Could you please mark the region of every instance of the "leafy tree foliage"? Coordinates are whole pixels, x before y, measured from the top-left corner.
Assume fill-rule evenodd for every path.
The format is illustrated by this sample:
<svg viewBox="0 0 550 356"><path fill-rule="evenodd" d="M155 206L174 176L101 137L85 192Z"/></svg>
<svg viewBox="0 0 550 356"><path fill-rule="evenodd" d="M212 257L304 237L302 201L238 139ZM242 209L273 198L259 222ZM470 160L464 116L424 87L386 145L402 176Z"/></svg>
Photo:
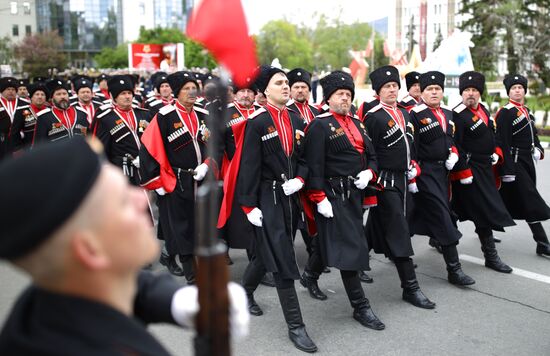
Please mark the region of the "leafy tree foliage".
<svg viewBox="0 0 550 356"><path fill-rule="evenodd" d="M64 69L67 64L67 60L65 54L61 51L63 47L63 40L58 34L56 30L52 32L47 32L39 33L25 37L22 42L14 47L15 55L22 63L22 70L30 76L46 75L50 68Z"/></svg>

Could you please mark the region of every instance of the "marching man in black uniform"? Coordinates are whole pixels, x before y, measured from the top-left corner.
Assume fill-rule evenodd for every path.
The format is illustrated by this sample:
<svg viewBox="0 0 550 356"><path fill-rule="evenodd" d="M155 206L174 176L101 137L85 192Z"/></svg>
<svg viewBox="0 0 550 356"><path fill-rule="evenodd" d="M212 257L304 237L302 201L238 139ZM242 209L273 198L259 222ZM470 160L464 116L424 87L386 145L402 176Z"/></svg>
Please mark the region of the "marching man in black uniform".
<svg viewBox="0 0 550 356"><path fill-rule="evenodd" d="M71 107L69 101L69 94L65 84L61 80L53 79L46 82L46 88L48 91L52 104L52 108L45 108L36 114L37 118L33 140L33 145L38 142L43 141L48 141L52 142L77 136L87 136L89 125L87 118L87 113L79 107Z"/></svg>
<svg viewBox="0 0 550 356"><path fill-rule="evenodd" d="M172 94L172 90L167 80L167 74L161 74L156 76L155 89L157 91L158 95L153 96L145 101L144 106L147 109L151 111L152 117L164 106L172 104L174 100L174 98Z"/></svg>
<svg viewBox="0 0 550 356"><path fill-rule="evenodd" d="M110 76L103 73L98 76L96 80L98 84L99 88L99 89L95 91L94 95L97 99L99 101L103 103L103 104L110 103L111 97L109 92L108 83Z"/></svg>
<svg viewBox="0 0 550 356"><path fill-rule="evenodd" d="M4 77L0 79L0 153L0 160L10 152L10 132L12 124L17 107L20 103L20 101L17 97L18 80L12 77Z"/></svg>
<svg viewBox="0 0 550 356"><path fill-rule="evenodd" d="M18 107L14 115L14 119L10 134L11 146L11 151L15 153L20 150L31 146L35 129L37 118L37 113L45 109L48 98L47 89L43 83L38 82L29 85L30 104L24 105Z"/></svg>
<svg viewBox="0 0 550 356"><path fill-rule="evenodd" d="M453 109L453 120L455 124L454 142L458 150L458 156L451 175L452 185L452 209L457 214L460 221L469 220L473 221L482 246L485 259L485 266L503 273L511 273L512 269L500 260L496 249L492 230L504 231L504 227L515 225L502 200L497 190L493 167L502 161L502 152L495 137L495 124L488 111L479 101L484 89L485 79L481 73L470 71L462 74L459 78L459 90L464 101Z"/></svg>
<svg viewBox="0 0 550 356"><path fill-rule="evenodd" d="M403 98L399 105L404 108L410 113L413 107L421 102L421 96L422 92L419 83L420 73L415 71L411 71L405 75L406 84L408 95Z"/></svg>
<svg viewBox="0 0 550 356"><path fill-rule="evenodd" d="M377 206L370 208L366 229L368 239L376 253L383 253L395 262L403 290L402 296L404 300L420 308L432 309L436 306L421 291L416 276L412 259L410 258L414 253L411 242L407 218L408 211L407 190L408 182L414 179L420 172L414 160L413 127L409 120L409 115L405 109L397 107L397 96L400 85L400 77L397 68L390 66L382 66L369 74L374 89L380 98L380 104L370 110L367 114L364 121L369 135L372 139L378 160L378 175L377 182L381 189L377 195Z"/></svg>
<svg viewBox="0 0 550 356"><path fill-rule="evenodd" d="M94 101L93 94L93 83L88 79L84 77L78 77L73 80L73 85L76 96L76 100L70 105L77 105L87 112L87 118L90 125L91 125L94 118L101 105L100 101Z"/></svg>
<svg viewBox="0 0 550 356"><path fill-rule="evenodd" d="M252 305L259 308L254 301L253 294L266 270L273 273L280 302L289 331L289 336L296 348L306 352L314 352L318 349L306 332L294 283L300 276L295 257L293 242L300 214L297 202L298 196L297 192L302 188L307 177L307 168L302 156L305 123L298 113L289 110L286 106L290 96L290 89L286 75L281 69L268 66L262 66L256 82L259 91L265 93L267 100L266 107L258 110L248 118L245 130L241 158L233 157L233 164L239 163L239 172L237 182L237 197L251 224L255 226L256 254L247 267L243 276L243 285Z"/></svg>
<svg viewBox="0 0 550 356"><path fill-rule="evenodd" d="M97 115L93 133L104 145L106 155L111 163L122 169L123 173L130 180L131 184L136 185L140 184L138 169L139 169L139 159L138 155L141 144L140 138L150 121L150 114L146 109L136 108L132 107L133 89L133 80L127 75L117 75L110 78L108 83L110 95L113 99L113 105L101 112Z"/></svg>
<svg viewBox="0 0 550 356"><path fill-rule="evenodd" d="M441 107L444 91L445 75L437 71L431 71L419 75L419 84L422 95L423 104L417 105L410 110L411 122L414 127L414 140L416 156L422 172L408 188L413 194L414 208L410 224L411 234L428 235L430 240L434 239L441 248L447 267L449 283L459 285L470 285L476 282L462 271L458 256L457 245L462 234L458 231L451 215L449 196L449 180L448 176L458 158L458 152L453 142L454 126L451 111Z"/></svg>
<svg viewBox="0 0 550 356"><path fill-rule="evenodd" d="M514 219L525 220L533 233L533 237L537 244L536 251L538 255L550 256L550 245L545 230L540 222L550 218L550 209L536 188L536 174L535 163L544 158L544 150L541 145L538 137L534 119L530 111L524 104L527 87L527 79L519 74L506 76L503 82L510 99L509 103L498 111L496 116L497 128L497 134L500 140L504 161L500 171L502 186L500 190L501 195L508 210Z"/></svg>
<svg viewBox="0 0 550 356"><path fill-rule="evenodd" d="M168 105L159 110L142 136L142 145L139 153L140 161L141 184L145 189L154 190L161 196L159 200L159 222L169 259L174 259L178 254L188 284L195 283L195 273L193 263L193 257L195 246L195 194L198 183L204 179L211 164L214 168L216 163L206 156L206 144L210 137L210 131L207 125L208 111L194 107L198 91L198 84L190 72L177 72L169 75L167 79L177 100L173 105Z"/></svg>
<svg viewBox="0 0 550 356"><path fill-rule="evenodd" d="M372 144L364 125L357 116L351 116L350 111L352 101L355 93L353 79L349 74L339 71L335 71L321 79L320 83L323 89L324 100L330 107L330 111L320 115L309 125L306 133L305 156L309 171L307 182L308 196L317 206L315 217L322 260L328 265L340 269L342 281L353 310L353 318L366 327L376 330L382 330L386 326L375 316L365 295L357 272L368 268L368 247L363 228L363 191L371 181L375 181L377 166L376 155ZM312 258L309 258L305 278L318 278L319 274L310 277L311 271L321 272L323 267L321 261L317 262L318 266L311 266Z"/></svg>

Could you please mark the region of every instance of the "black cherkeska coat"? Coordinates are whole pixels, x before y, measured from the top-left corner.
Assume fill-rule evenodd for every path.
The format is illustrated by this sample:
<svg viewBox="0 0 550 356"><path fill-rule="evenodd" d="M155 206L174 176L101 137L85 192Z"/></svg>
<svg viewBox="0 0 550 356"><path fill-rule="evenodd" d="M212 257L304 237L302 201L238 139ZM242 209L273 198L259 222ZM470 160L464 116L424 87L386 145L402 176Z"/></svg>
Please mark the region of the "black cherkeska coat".
<svg viewBox="0 0 550 356"><path fill-rule="evenodd" d="M490 119L487 125L462 103L453 109L453 120L455 124L455 133L454 140L459 153L459 160L456 164L451 174L452 184L452 207L460 221L470 220L474 222L476 228L490 228L497 231L504 231L504 227L515 225L498 192L493 171L491 160L491 154L501 152L495 138L494 120ZM461 184L459 180L473 174L473 183L468 185ZM486 108L482 106L482 110L490 117Z"/></svg>
<svg viewBox="0 0 550 356"><path fill-rule="evenodd" d="M374 148L364 125L357 116L346 118L349 125L355 125L363 139L364 150L362 154L353 146L340 124L331 113L327 112L316 117L309 125L306 134L305 156L309 169L309 177L307 183L307 189L324 191L329 201L332 205L334 217L326 218L319 213L315 213L315 220L319 234L320 249L323 261L328 266L332 266L342 270L364 270L369 268L368 245L364 235L362 206L364 193L355 186L353 180L361 170L371 169L376 175L377 167L377 161Z"/></svg>
<svg viewBox="0 0 550 356"><path fill-rule="evenodd" d="M246 126L239 172L237 182L237 193L238 201L241 206L258 207L263 213L263 227L254 229L256 234L256 250L268 272L277 272L284 279L298 279L300 276L294 252L293 239L301 217L298 195L286 196L283 191L281 186L284 181L283 175L288 179L294 178L298 176L307 179L308 171L302 154L303 148L305 123L298 113L289 110L293 136L293 147L289 157L284 150L272 117L266 109L262 108L256 111L248 120Z"/></svg>
<svg viewBox="0 0 550 356"><path fill-rule="evenodd" d="M449 173L445 166L445 162L454 146L453 136L454 132L454 124L452 120L452 112L447 109L441 109L445 117L446 130L444 131L437 118L430 108L425 104L421 104L410 111L411 122L414 127L414 142L417 159L421 169L421 175L415 178L419 192L413 195L414 206L412 215L409 220L410 224L411 234L426 235L437 240L442 246L456 244L462 235L457 229L451 213L449 190Z"/></svg>

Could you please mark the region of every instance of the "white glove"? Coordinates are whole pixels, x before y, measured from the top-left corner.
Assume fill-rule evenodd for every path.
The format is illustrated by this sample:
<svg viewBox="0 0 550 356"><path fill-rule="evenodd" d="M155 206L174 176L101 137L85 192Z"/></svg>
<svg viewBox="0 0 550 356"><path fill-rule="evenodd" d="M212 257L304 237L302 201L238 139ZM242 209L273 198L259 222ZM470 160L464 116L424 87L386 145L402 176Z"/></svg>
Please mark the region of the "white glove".
<svg viewBox="0 0 550 356"><path fill-rule="evenodd" d="M419 190L417 186L417 183L415 182L408 184L408 191L414 194L419 192Z"/></svg>
<svg viewBox="0 0 550 356"><path fill-rule="evenodd" d="M473 182L473 176L469 177L461 179L460 178L460 183L466 185L472 184Z"/></svg>
<svg viewBox="0 0 550 356"><path fill-rule="evenodd" d="M361 189L361 190L366 188L369 182L373 177L373 174L371 170L363 170L357 174L357 178L354 182L355 186L359 189Z"/></svg>
<svg viewBox="0 0 550 356"><path fill-rule="evenodd" d="M416 167L411 167L407 172L407 179L410 180L416 177L418 173Z"/></svg>
<svg viewBox="0 0 550 356"><path fill-rule="evenodd" d="M539 149L535 148L532 154L532 156L535 161L539 161L541 157L541 151L540 153Z"/></svg>
<svg viewBox="0 0 550 356"><path fill-rule="evenodd" d="M202 163L195 168L195 173L193 177L196 181L200 181L203 180L207 173L209 169L208 165L204 163Z"/></svg>
<svg viewBox="0 0 550 356"><path fill-rule="evenodd" d="M139 169L140 167L140 160L138 156L137 158L135 158L132 162L132 163L135 167Z"/></svg>
<svg viewBox="0 0 550 356"><path fill-rule="evenodd" d="M328 199L328 198L325 197L321 202L317 203L317 211L326 218L331 218L334 216L332 206Z"/></svg>
<svg viewBox="0 0 550 356"><path fill-rule="evenodd" d="M262 222L263 216L261 210L255 207L253 210L248 213L247 214L247 218L251 224L258 227L262 227Z"/></svg>
<svg viewBox="0 0 550 356"><path fill-rule="evenodd" d="M229 305L230 321L229 319L231 329L229 334L237 340L244 338L248 333L250 316L248 311L246 294L243 288L235 282L228 282L228 291L230 306ZM198 301L198 290L196 286L188 286L178 289L172 298L171 307L171 314L175 321L180 325L187 328L193 328L195 325L196 316L200 308Z"/></svg>
<svg viewBox="0 0 550 356"><path fill-rule="evenodd" d="M284 192L284 194L288 196L298 191L302 188L304 184L301 180L296 178L293 178L289 180L282 184L282 188Z"/></svg>
<svg viewBox="0 0 550 356"><path fill-rule="evenodd" d="M493 153L491 156L491 161L492 165L496 165L498 162L500 158L498 155L499 154Z"/></svg>
<svg viewBox="0 0 550 356"><path fill-rule="evenodd" d="M457 162L458 162L459 158L459 157L455 152L451 152L445 162L445 166L448 171L451 171L454 167Z"/></svg>
<svg viewBox="0 0 550 356"><path fill-rule="evenodd" d="M160 196L164 196L166 193L166 192L162 186L161 188L159 188L155 190Z"/></svg>
<svg viewBox="0 0 550 356"><path fill-rule="evenodd" d="M510 182L514 182L515 180L515 176L511 175L506 175L501 177L503 183L504 182L506 183Z"/></svg>

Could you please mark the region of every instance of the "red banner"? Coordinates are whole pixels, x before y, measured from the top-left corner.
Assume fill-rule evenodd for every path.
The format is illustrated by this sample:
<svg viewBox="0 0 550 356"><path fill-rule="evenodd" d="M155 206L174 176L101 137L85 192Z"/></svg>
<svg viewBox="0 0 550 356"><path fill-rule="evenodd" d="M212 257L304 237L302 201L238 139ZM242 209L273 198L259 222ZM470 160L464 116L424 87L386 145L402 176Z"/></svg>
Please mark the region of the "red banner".
<svg viewBox="0 0 550 356"><path fill-rule="evenodd" d="M183 44L129 44L129 68L135 70L141 70L154 71L161 70L169 73L182 69L183 65Z"/></svg>

